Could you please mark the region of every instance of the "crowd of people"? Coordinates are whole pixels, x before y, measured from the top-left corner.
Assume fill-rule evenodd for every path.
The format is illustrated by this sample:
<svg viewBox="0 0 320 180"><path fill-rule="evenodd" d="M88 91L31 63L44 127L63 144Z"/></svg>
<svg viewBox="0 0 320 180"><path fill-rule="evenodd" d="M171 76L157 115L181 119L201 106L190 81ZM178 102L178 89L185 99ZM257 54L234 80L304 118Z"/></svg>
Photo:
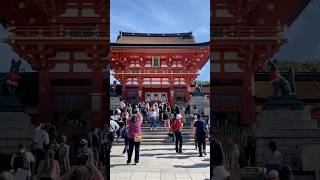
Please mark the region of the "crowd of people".
<svg viewBox="0 0 320 180"><path fill-rule="evenodd" d="M107 137L103 138L103 134L108 134L109 130L105 129L99 133L98 128L92 128L92 130L87 137L81 139L77 144L75 151L75 157L71 159L70 153L70 148L68 144L68 140L66 135L58 135L55 126L48 124L44 124L40 123L34 131L34 136L32 144L24 147L20 144L17 152L12 155L10 164L1 175L0 177L5 180L29 180L33 179L46 180L71 180L75 179L84 180L104 180L102 173L99 169L106 163L108 150L107 144Z"/></svg>
<svg viewBox="0 0 320 180"><path fill-rule="evenodd" d="M135 164L139 162L139 152L142 135L143 137L141 128L144 123L145 127L149 126L151 131L156 130L161 125L163 125L163 130L166 131L173 141L175 140L175 149L178 154L183 153L183 137L182 135L183 127L186 121L186 115L192 118L191 124L192 134L195 140L195 145L196 149L199 149L199 156L207 155L206 148L206 141L209 133L209 122L202 119L197 107L194 107L192 112L190 112L190 106L184 107L176 104L172 108L169 104L161 102L140 102L133 105L125 101L121 101L120 106L113 111L113 115L111 117L111 127L119 127L114 130L116 138L113 139L117 142L119 142L119 138L123 138L125 143L123 153L128 155L127 163L131 163L131 157L133 152L133 148L135 148Z"/></svg>
<svg viewBox="0 0 320 180"><path fill-rule="evenodd" d="M104 179L101 169L108 163L113 144L119 142L122 137L124 141L124 146L122 154L127 157L126 163L131 164L134 153L133 163L138 165L140 158L140 148L143 137L142 126L149 127L152 132L161 126L175 145L173 148L177 154L183 153L183 138L182 133L186 125L187 117L190 117L190 132L194 138L194 144L195 148L199 153L199 157L207 156L206 145L206 141L210 141L211 164L213 167L213 180L236 180L240 179L240 174L242 149L237 143L236 138L229 138L228 142L220 142L213 128L209 128L210 124L208 120L204 120L199 110L195 107L191 110L189 106L185 108L176 104L172 108L168 103L158 102L151 103L147 102L140 102L136 104L132 104L122 101L119 107L113 111L109 121L101 131L98 127L92 127L90 132L87 135L71 139L65 135L58 135L56 127L50 124L39 124L34 131L33 143L29 146L25 146L19 145L18 151L12 155L9 167L0 175L0 179L10 180L13 179L66 180L100 180ZM292 174L289 168L283 165L282 155L277 149L276 142L269 142L270 153L266 155L264 166L266 170L265 174L268 180L292 180ZM248 166L252 165L251 149L252 139L248 138L247 149L248 153L245 153L247 163L243 166ZM225 167L225 152L222 145L224 143L230 147L229 162L229 166L228 171ZM73 142L73 151L68 145Z"/></svg>

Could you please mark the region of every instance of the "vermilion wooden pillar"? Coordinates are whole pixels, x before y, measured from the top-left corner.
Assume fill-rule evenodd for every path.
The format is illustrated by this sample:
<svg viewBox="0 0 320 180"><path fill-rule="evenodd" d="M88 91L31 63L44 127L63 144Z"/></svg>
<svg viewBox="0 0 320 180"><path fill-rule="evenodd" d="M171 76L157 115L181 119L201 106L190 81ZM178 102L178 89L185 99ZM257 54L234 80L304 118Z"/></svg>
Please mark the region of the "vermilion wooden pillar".
<svg viewBox="0 0 320 180"><path fill-rule="evenodd" d="M38 117L37 122L42 123L48 122L49 117L50 99L50 85L49 72L47 71L40 71L39 74L39 100Z"/></svg>

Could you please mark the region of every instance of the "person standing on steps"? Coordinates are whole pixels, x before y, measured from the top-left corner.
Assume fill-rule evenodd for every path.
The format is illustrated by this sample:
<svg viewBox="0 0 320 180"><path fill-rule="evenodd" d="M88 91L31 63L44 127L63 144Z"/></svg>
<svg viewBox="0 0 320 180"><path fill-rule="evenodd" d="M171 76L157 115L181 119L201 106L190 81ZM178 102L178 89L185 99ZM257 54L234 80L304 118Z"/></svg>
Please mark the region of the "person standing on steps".
<svg viewBox="0 0 320 180"><path fill-rule="evenodd" d="M182 116L179 114L177 114L175 119L172 124L171 131L174 132L176 141L175 145L176 149L176 153L182 153L182 145L183 141L182 136L182 129L183 125L182 120Z"/></svg>
<svg viewBox="0 0 320 180"><path fill-rule="evenodd" d="M165 109L163 113L164 127L165 131L171 130L170 129L170 122L169 115L166 109Z"/></svg>
<svg viewBox="0 0 320 180"><path fill-rule="evenodd" d="M142 132L141 125L142 127L143 118L138 109L136 109L133 111L133 115L129 118L128 123L128 132L129 146L127 164L130 164L133 152L134 147L135 149L135 159L134 157L135 164L139 163L140 144L142 140Z"/></svg>
<svg viewBox="0 0 320 180"><path fill-rule="evenodd" d="M150 117L151 128L149 129L154 130L155 130L157 126L157 113L155 109L153 107L151 110Z"/></svg>
<svg viewBox="0 0 320 180"><path fill-rule="evenodd" d="M197 150L198 146L198 144L196 136L196 128L194 127L195 123L197 120L197 116L194 116L193 114L191 123L190 127L192 130L192 136L194 139L195 150Z"/></svg>
<svg viewBox="0 0 320 180"><path fill-rule="evenodd" d="M207 155L206 150L206 140L208 136L208 124L203 120L199 119L195 121L194 125L195 131L195 135L198 143L199 153L199 157L201 157L204 155L202 154Z"/></svg>

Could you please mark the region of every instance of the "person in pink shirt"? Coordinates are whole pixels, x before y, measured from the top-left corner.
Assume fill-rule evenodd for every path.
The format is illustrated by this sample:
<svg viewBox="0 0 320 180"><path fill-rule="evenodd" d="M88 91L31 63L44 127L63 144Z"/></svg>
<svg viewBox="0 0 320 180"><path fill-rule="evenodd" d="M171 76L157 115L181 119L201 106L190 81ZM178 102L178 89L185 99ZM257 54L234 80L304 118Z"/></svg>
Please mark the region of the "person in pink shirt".
<svg viewBox="0 0 320 180"><path fill-rule="evenodd" d="M141 126L143 122L143 118L138 109L135 109L133 112L132 116L129 118L127 123L128 125L128 134L129 144L128 157L127 164L130 164L133 152L134 147L135 149L135 159L134 157L135 164L139 163L139 158L140 144L142 139L142 135Z"/></svg>
<svg viewBox="0 0 320 180"><path fill-rule="evenodd" d="M54 160L54 151L50 150L48 150L45 156L45 159L40 162L38 169L38 175L40 180L50 179L51 180L59 180L60 176L60 169L59 162L56 160Z"/></svg>

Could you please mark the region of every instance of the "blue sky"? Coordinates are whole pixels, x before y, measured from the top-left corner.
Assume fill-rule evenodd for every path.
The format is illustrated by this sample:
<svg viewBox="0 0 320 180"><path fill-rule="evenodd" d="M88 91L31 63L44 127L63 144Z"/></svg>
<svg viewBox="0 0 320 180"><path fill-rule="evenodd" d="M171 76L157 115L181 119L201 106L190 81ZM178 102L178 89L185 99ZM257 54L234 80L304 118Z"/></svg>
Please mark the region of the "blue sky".
<svg viewBox="0 0 320 180"><path fill-rule="evenodd" d="M115 42L120 30L121 31L130 32L153 33L165 33L188 32L192 31L197 42L205 42L210 41L210 0L131 0L111 0L110 11L110 36L111 42ZM209 60L202 69L198 79L203 80L210 80L210 67Z"/></svg>

